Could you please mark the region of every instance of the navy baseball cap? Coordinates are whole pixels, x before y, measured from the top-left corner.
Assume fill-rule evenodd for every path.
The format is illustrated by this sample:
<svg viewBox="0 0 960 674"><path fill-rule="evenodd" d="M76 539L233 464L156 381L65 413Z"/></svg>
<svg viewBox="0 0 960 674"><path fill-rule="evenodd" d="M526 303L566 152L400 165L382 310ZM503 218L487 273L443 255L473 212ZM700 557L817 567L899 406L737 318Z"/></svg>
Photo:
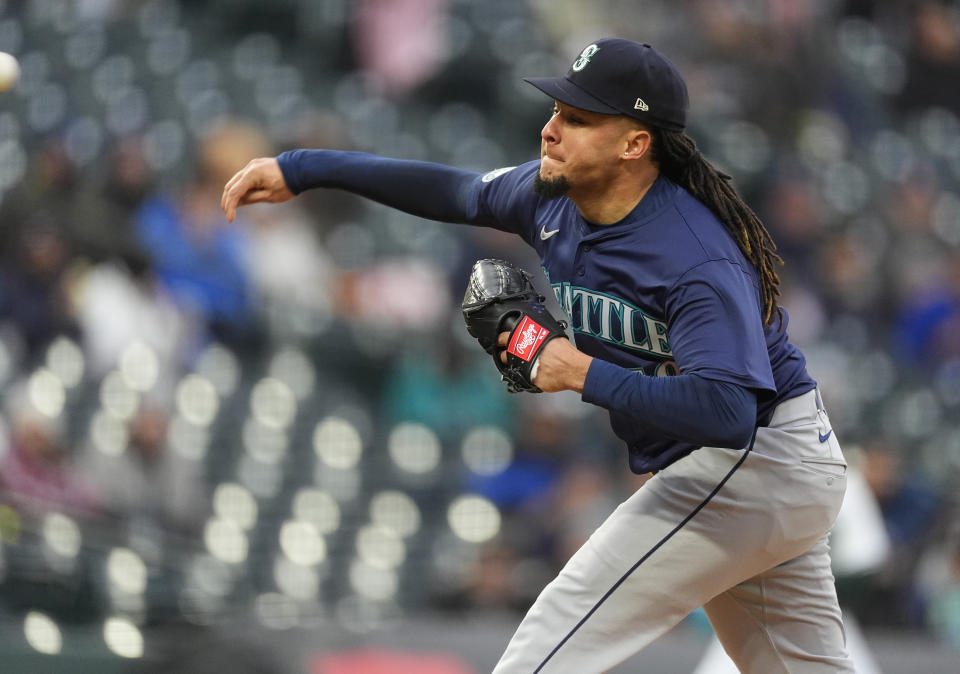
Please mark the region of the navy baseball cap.
<svg viewBox="0 0 960 674"><path fill-rule="evenodd" d="M608 114L622 114L668 130L681 131L685 128L689 101L686 85L676 66L652 46L620 38L605 38L596 41L583 49L564 77L523 78L529 83L554 99L571 106L593 112Z"/></svg>

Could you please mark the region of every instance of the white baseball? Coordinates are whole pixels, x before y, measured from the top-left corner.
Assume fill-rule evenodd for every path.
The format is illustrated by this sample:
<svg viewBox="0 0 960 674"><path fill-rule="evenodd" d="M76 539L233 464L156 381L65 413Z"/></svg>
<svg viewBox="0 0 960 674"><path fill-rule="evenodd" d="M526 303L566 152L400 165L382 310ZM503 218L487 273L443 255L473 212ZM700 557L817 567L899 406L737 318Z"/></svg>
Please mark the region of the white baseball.
<svg viewBox="0 0 960 674"><path fill-rule="evenodd" d="M6 91L12 88L18 80L20 75L20 68L19 63L16 57L6 52L0 52L0 92Z"/></svg>

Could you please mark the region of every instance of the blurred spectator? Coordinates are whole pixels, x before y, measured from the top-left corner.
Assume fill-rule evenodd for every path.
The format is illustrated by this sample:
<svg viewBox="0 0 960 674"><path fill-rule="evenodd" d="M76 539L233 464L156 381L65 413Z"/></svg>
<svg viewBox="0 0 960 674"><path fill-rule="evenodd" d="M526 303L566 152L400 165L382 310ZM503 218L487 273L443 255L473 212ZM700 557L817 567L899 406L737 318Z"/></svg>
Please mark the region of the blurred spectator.
<svg viewBox="0 0 960 674"><path fill-rule="evenodd" d="M918 260L910 273L912 277L894 317L894 345L899 355L907 362L928 365L935 365L960 355L960 253L954 252L941 261L927 259L921 264Z"/></svg>
<svg viewBox="0 0 960 674"><path fill-rule="evenodd" d="M432 261L411 256L405 259L383 260L366 268L345 274L339 287L339 304L341 313L347 318L360 324L382 329L399 330L421 334L444 329L450 303L448 284L441 271Z"/></svg>
<svg viewBox="0 0 960 674"><path fill-rule="evenodd" d="M923 624L925 610L922 597L917 594L914 578L918 560L937 534L944 513L945 501L917 471L911 468L901 453L882 438L876 438L864 443L860 466L863 477L879 504L891 546L890 559L869 590L865 590L857 603L861 610L861 618L866 623L917 627Z"/></svg>
<svg viewBox="0 0 960 674"><path fill-rule="evenodd" d="M924 0L913 4L910 20L910 45L907 55L907 66L906 81L897 101L899 110L914 111L934 106L940 106L960 114L960 87L947 85L960 80L960 17L955 3L942 0Z"/></svg>
<svg viewBox="0 0 960 674"><path fill-rule="evenodd" d="M960 650L960 522L955 521L943 540L929 551L920 562L919 585L929 603L927 618L930 625L939 636L956 648Z"/></svg>
<svg viewBox="0 0 960 674"><path fill-rule="evenodd" d="M150 257L161 284L183 310L202 316L213 336L227 343L243 344L255 337L251 288L248 267L250 240L240 223L229 223L218 207L224 183L251 158L269 154L269 149L262 135L247 125L236 123L223 123L205 137L198 151L196 176L176 194L158 193L146 199L136 218L135 229L139 243Z"/></svg>
<svg viewBox="0 0 960 674"><path fill-rule="evenodd" d="M584 544L589 536L626 497L616 489L616 484L611 477L610 467L581 459L571 463L551 491L545 509L540 515L550 535L551 559L557 570Z"/></svg>
<svg viewBox="0 0 960 674"><path fill-rule="evenodd" d="M114 241L113 250L117 251L133 244L133 237L131 228L133 217L146 197L154 191L155 175L148 164L144 152L144 138L137 136L130 136L119 139L108 153L108 168L104 182L100 189L105 204L109 209L114 222L123 223L116 228L119 238Z"/></svg>
<svg viewBox="0 0 960 674"><path fill-rule="evenodd" d="M40 228L58 230L62 239L73 255L88 256L98 254L107 243L102 236L90 233L89 228L99 228L104 222L95 190L87 189L69 158L61 136L53 134L44 138L30 158L24 178L3 198L0 216L4 225L0 233L0 250L5 263L15 262L25 232ZM122 232L112 232L106 236L116 235Z"/></svg>
<svg viewBox="0 0 960 674"><path fill-rule="evenodd" d="M250 207L246 212L247 235L250 241L249 275L256 294L258 312L276 338L294 337L311 338L327 327L332 320L337 296L338 272L330 256L321 245L316 232L302 211L294 203L266 208Z"/></svg>
<svg viewBox="0 0 960 674"><path fill-rule="evenodd" d="M704 83L709 90L694 93L691 98L718 106L717 114L733 114L762 125L764 129L776 136L790 132L795 126L798 116L807 108L815 107L823 97L822 84L823 53L816 41L815 25L816 5L808 1L762 3L749 7L734 0L693 2L693 22L703 43L693 50L699 57L709 53L705 66L710 77ZM655 35L644 37L654 42Z"/></svg>
<svg viewBox="0 0 960 674"><path fill-rule="evenodd" d="M17 256L12 262L0 268L0 320L8 320L17 326L25 342L29 358L35 359L55 337L62 335L76 336L77 329L72 317L64 285L66 268L70 262L70 251L61 230L51 226L33 226L21 230Z"/></svg>
<svg viewBox="0 0 960 674"><path fill-rule="evenodd" d="M39 410L32 401L28 383L21 381L13 385L6 395L4 407L8 422L10 435L7 452L0 461L0 499L31 515L39 516L49 512L62 511L81 517L91 517L101 511L102 502L92 485L79 474L66 442L70 441L62 414L52 417Z"/></svg>
<svg viewBox="0 0 960 674"><path fill-rule="evenodd" d="M594 432L594 411L584 407L581 414L571 415L569 410L538 397L521 401L520 427L516 431L517 443L513 458L504 470L494 475L469 475L466 487L497 504L506 517L502 534L485 548L470 577L467 592L468 601L479 606L526 610L539 592L625 496L639 488L648 476L631 476L621 482L612 476L622 476L624 457L622 453L610 451L615 441L610 431ZM604 420L600 427L610 429Z"/></svg>
<svg viewBox="0 0 960 674"><path fill-rule="evenodd" d="M536 517L551 510L548 504L552 491L563 478L574 449L572 442L574 435L572 427L561 418L543 413L522 415L522 424L515 431L516 443L512 459L502 472L492 475L470 475L467 482L468 488L484 496L509 513Z"/></svg>
<svg viewBox="0 0 960 674"><path fill-rule="evenodd" d="M402 421L419 422L432 428L444 442L458 443L468 429L477 425L489 425L510 429L516 411L487 358L481 358L454 336L448 324L442 324L431 331L418 335L416 344L404 349L392 370L384 375L382 408L384 422L391 425ZM453 329L462 329L458 319Z"/></svg>
<svg viewBox="0 0 960 674"><path fill-rule="evenodd" d="M869 252L862 247L851 232L841 232L828 237L819 247L815 267L824 298L832 315L846 313L868 313L883 291L883 278L875 274Z"/></svg>
<svg viewBox="0 0 960 674"><path fill-rule="evenodd" d="M108 454L98 447L88 446L83 457L83 470L102 498L104 508L112 514L128 520L144 519L167 531L183 534L198 534L206 512L207 492L201 463L186 458L170 449L166 441L169 418L164 406L148 400L140 409L130 423L128 446L117 454Z"/></svg>
<svg viewBox="0 0 960 674"><path fill-rule="evenodd" d="M944 504L943 499L921 475L906 460L898 450L882 438L876 438L864 443L861 469L865 480L879 503L891 542L902 550L905 546L922 542L935 524Z"/></svg>
<svg viewBox="0 0 960 674"><path fill-rule="evenodd" d="M82 344L88 360L88 370L95 381L117 366L123 351L136 342L146 345L156 358L157 380L153 385L157 390L169 393L180 374L186 361L198 347L198 331L195 318L180 311L160 285L146 258L137 250L127 251L122 260L102 263L77 274L71 285L71 300L82 334Z"/></svg>
<svg viewBox="0 0 960 674"><path fill-rule="evenodd" d="M892 541L875 493L862 472L863 455L858 447L852 446L845 453L849 464L847 472L847 489L842 507L832 530L830 539L832 567L835 575L838 598L845 615L845 623L849 613L862 620L874 620L870 613L885 609L874 592L886 583L885 574L891 561ZM884 601L889 600L889 593L882 589L878 593L884 596Z"/></svg>
<svg viewBox="0 0 960 674"><path fill-rule="evenodd" d="M409 93L433 74L444 61L448 50L444 31L447 0L364 0L358 3L356 23L356 43L360 64L374 79L378 88L387 95L400 97Z"/></svg>

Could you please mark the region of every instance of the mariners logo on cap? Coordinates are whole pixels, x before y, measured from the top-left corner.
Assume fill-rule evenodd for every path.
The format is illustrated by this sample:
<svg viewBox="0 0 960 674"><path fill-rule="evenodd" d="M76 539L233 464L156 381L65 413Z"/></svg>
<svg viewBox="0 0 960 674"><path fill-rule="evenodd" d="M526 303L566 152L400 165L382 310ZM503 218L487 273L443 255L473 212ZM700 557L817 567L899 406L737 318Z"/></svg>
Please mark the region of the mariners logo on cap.
<svg viewBox="0 0 960 674"><path fill-rule="evenodd" d="M573 71L578 72L584 69L590 61L591 57L599 51L599 47L595 44L591 44L583 50L572 66Z"/></svg>

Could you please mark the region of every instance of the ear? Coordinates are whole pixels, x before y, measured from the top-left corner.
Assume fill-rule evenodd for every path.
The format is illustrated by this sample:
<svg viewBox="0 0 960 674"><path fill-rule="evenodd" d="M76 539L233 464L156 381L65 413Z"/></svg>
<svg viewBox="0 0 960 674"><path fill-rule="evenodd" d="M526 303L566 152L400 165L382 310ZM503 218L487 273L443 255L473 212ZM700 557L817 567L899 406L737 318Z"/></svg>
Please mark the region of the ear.
<svg viewBox="0 0 960 674"><path fill-rule="evenodd" d="M623 159L640 159L647 155L652 142L652 136L648 130L640 128L634 128L627 133L624 142L624 146Z"/></svg>

